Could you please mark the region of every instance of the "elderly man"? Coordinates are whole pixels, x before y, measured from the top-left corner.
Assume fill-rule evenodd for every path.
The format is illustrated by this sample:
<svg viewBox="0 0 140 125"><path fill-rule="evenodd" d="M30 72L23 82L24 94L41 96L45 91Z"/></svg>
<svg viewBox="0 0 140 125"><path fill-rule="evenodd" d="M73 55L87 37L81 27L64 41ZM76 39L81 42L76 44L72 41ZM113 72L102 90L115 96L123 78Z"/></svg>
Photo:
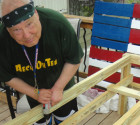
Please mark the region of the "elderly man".
<svg viewBox="0 0 140 125"><path fill-rule="evenodd" d="M0 2L1 8L1 17L2 23L0 27L0 81L2 81L16 90L27 95L27 99L31 107L32 108L36 106L41 103L54 105L61 101L63 97L63 91L71 87L75 84L73 76L78 68L83 54L82 50L79 44L75 33L73 29L67 20L60 14L54 11L49 9L39 8L34 8L32 1L28 0L4 0ZM77 103L76 99L74 99L57 110L53 112L56 124L58 124L77 111ZM38 124L45 124L45 118L38 121ZM48 120L48 124L51 124L51 115Z"/></svg>

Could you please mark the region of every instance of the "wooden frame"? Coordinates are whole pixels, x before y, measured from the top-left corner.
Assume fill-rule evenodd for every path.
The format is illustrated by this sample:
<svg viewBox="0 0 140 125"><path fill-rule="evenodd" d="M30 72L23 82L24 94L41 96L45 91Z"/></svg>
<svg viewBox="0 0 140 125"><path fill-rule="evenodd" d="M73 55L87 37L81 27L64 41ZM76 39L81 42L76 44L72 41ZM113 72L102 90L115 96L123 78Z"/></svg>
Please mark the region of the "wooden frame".
<svg viewBox="0 0 140 125"><path fill-rule="evenodd" d="M82 20L80 27L82 28L91 29L92 29L93 25L93 17L86 17L74 15L62 14L67 18L78 18Z"/></svg>
<svg viewBox="0 0 140 125"><path fill-rule="evenodd" d="M135 64L140 65L140 57L139 55L129 54L125 54L122 58L103 69L96 73L83 80L74 86L70 89L64 92L64 96L62 101L56 105L50 108L49 113L50 113L57 109L71 100L87 90L91 87L95 86L98 83L114 73L121 69L121 81L114 85L110 85L107 89L108 90L95 99L90 103L68 118L59 125L76 125L90 114L94 112L95 110L112 97L117 93L119 93L121 98L120 97L119 106L119 111L121 115L124 115L113 125L136 125L140 124L140 106L139 102L132 108L126 113L126 96L130 96L135 98L139 100L140 98L140 92L137 90L130 88L126 87L129 86L134 87L138 89L140 88L140 84L133 83L133 76L130 72L131 68L131 63ZM5 125L30 125L37 121L43 117L42 105L40 105L36 107L29 111L6 123Z"/></svg>

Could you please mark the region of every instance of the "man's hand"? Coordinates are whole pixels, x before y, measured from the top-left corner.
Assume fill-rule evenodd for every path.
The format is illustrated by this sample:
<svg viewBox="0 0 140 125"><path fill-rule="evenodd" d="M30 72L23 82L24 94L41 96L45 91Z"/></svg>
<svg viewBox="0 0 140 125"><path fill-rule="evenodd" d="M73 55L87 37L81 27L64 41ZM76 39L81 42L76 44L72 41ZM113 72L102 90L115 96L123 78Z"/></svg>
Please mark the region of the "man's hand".
<svg viewBox="0 0 140 125"><path fill-rule="evenodd" d="M51 102L52 94L51 90L49 89L39 89L39 92L37 101L43 104L49 104Z"/></svg>
<svg viewBox="0 0 140 125"><path fill-rule="evenodd" d="M63 91L65 87L74 75L76 72L80 64L79 62L79 64L75 64L65 63L62 71L59 77L55 83L51 90L52 91L51 104L53 106L60 102L63 98Z"/></svg>
<svg viewBox="0 0 140 125"><path fill-rule="evenodd" d="M51 102L51 106L53 106L60 102L63 98L63 90L59 90L51 89L52 93Z"/></svg>

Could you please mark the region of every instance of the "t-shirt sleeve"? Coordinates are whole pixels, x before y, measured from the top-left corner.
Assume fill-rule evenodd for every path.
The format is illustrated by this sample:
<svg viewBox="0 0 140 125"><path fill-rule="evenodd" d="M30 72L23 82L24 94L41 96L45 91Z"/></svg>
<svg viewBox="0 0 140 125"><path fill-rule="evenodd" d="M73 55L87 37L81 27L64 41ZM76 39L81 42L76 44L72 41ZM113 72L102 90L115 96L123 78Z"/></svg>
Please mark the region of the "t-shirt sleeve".
<svg viewBox="0 0 140 125"><path fill-rule="evenodd" d="M1 82L5 82L10 81L13 77L14 79L15 75L14 70L12 70L12 66L10 61L11 61L10 53L7 51L9 51L5 45L1 45L0 48L0 80ZM0 42L2 40L4 40L0 38Z"/></svg>
<svg viewBox="0 0 140 125"><path fill-rule="evenodd" d="M73 28L70 23L66 20L66 22L63 28L64 28L63 31L64 31L63 42L63 47L62 47L63 49L64 61L72 64L76 64L80 63L81 59L82 58L84 54L79 42L77 38L77 36Z"/></svg>
<svg viewBox="0 0 140 125"><path fill-rule="evenodd" d="M7 61L6 63L3 59L3 61L1 61L0 66L0 80L1 82L5 82L9 81L13 78L15 77L14 74L11 73L8 65L7 66L6 68Z"/></svg>

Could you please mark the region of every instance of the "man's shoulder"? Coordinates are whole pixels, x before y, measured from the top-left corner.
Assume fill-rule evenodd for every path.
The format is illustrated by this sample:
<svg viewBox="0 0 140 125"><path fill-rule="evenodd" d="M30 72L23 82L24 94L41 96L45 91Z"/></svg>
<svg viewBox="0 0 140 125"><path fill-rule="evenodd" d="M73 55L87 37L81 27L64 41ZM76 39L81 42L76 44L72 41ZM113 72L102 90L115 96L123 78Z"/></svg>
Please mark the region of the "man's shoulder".
<svg viewBox="0 0 140 125"><path fill-rule="evenodd" d="M1 22L0 25L0 38L7 38L8 34L8 33L5 27Z"/></svg>
<svg viewBox="0 0 140 125"><path fill-rule="evenodd" d="M13 40L7 30L3 24L0 24L0 47L1 45L4 49L4 46L10 47L11 41L14 41ZM13 43L14 43L15 42L13 42Z"/></svg>
<svg viewBox="0 0 140 125"><path fill-rule="evenodd" d="M43 19L53 21L51 22L55 21L55 23L59 22L57 23L62 23L62 21L64 25L65 21L67 24L67 21L65 17L60 13L54 10L46 8L36 8L41 19L42 18Z"/></svg>
<svg viewBox="0 0 140 125"><path fill-rule="evenodd" d="M61 18L62 14L54 10L48 8L44 8L38 7L36 9L38 12L40 16L44 16L48 18L56 18L60 16Z"/></svg>

